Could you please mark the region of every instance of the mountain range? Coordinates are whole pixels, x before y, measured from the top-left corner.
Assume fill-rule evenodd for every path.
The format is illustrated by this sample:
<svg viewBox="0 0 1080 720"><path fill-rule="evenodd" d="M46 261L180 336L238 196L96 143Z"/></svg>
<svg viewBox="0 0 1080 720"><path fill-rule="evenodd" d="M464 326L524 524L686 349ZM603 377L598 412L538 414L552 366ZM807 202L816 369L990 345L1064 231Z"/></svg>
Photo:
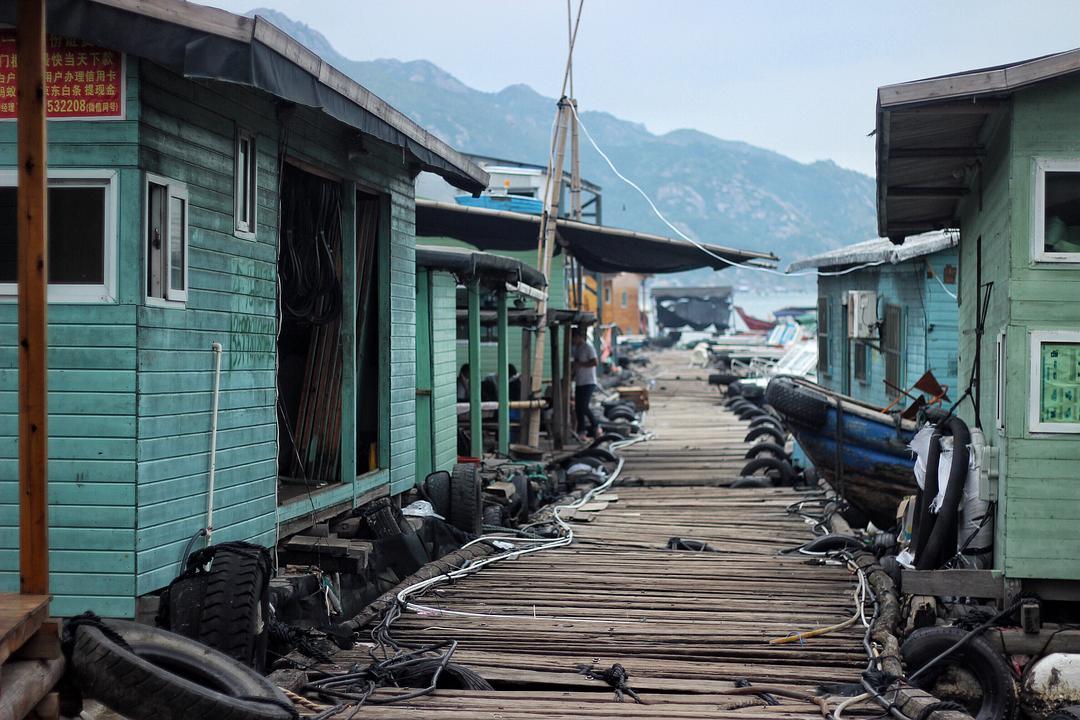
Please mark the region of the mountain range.
<svg viewBox="0 0 1080 720"><path fill-rule="evenodd" d="M721 139L697 130L683 129L656 135L642 125L599 111L581 111L580 120L620 171L640 185L672 223L699 241L727 246L772 251L781 258L781 267L798 258L875 237L874 185L873 178L826 160L807 164L747 143ZM383 59L359 62L342 56L320 32L275 10L257 9L247 13L261 15L460 151L546 165L557 101L518 83L491 94L470 87L430 62ZM616 177L596 151L582 138L581 175L603 187L603 224L668 235L672 235L635 191ZM750 273L739 270L734 278L702 270L681 274L677 284L749 282Z"/></svg>

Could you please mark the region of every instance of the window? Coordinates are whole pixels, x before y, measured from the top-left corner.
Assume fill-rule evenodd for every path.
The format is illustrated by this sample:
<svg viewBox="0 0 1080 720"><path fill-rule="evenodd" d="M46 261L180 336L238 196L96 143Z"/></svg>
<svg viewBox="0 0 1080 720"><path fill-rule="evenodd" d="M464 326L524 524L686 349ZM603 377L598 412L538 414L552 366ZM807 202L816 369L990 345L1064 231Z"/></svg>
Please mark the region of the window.
<svg viewBox="0 0 1080 720"><path fill-rule="evenodd" d="M188 198L186 185L148 174L146 200L146 293L148 298L176 302L187 301L188 273Z"/></svg>
<svg viewBox="0 0 1080 720"><path fill-rule="evenodd" d="M1039 262L1063 262L1080 263L1080 160L1070 160L1038 158L1034 160L1033 181L1033 203L1031 215L1031 245L1032 259Z"/></svg>
<svg viewBox="0 0 1080 720"><path fill-rule="evenodd" d="M853 370L854 378L864 384L868 382L867 370L868 364L867 360L868 346L864 341L859 340L855 340L852 345L853 349Z"/></svg>
<svg viewBox="0 0 1080 720"><path fill-rule="evenodd" d="M1080 409L1078 405L1080 392L1080 331L1032 331L1030 364L1031 380L1029 400L1029 428L1031 432L1066 433L1080 433Z"/></svg>
<svg viewBox="0 0 1080 720"><path fill-rule="evenodd" d="M603 300L604 304L611 304L611 288L610 284L605 284L604 289L604 295Z"/></svg>
<svg viewBox="0 0 1080 720"><path fill-rule="evenodd" d="M626 290L621 291L621 305L624 309L628 306L628 294Z"/></svg>
<svg viewBox="0 0 1080 720"><path fill-rule="evenodd" d="M886 395L892 399L899 395L899 391L895 389L902 387L901 345L902 337L902 310L900 306L894 305L886 305L884 325L882 329L882 350L885 360Z"/></svg>
<svg viewBox="0 0 1080 720"><path fill-rule="evenodd" d="M817 366L819 375L830 375L830 364L829 357L830 347L829 338L830 310L828 299L827 297L822 296L818 298L818 328L817 335L818 355Z"/></svg>
<svg viewBox="0 0 1080 720"><path fill-rule="evenodd" d="M256 230L257 180L257 161L255 139L251 132L238 128L236 132L235 167L235 215L236 231L238 235L254 237Z"/></svg>
<svg viewBox="0 0 1080 720"><path fill-rule="evenodd" d="M116 223L115 172L110 170L49 169L47 252L50 302L113 302L116 294ZM0 171L0 295L14 297L17 293L17 199L16 174L14 170Z"/></svg>

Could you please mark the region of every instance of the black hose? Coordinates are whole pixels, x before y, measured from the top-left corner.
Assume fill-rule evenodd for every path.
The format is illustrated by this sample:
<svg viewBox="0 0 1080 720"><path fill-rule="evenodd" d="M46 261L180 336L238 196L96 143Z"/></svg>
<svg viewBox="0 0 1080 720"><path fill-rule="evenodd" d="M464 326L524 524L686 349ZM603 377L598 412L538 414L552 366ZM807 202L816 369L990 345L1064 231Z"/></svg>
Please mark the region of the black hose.
<svg viewBox="0 0 1080 720"><path fill-rule="evenodd" d="M916 570L938 569L945 559L952 557L956 551L958 514L963 495L969 464L969 446L971 442L971 436L967 426L963 421L954 416L946 421L945 428L953 437L953 451L948 484L941 507L926 540L921 554L916 554ZM936 433L940 452L940 436Z"/></svg>
<svg viewBox="0 0 1080 720"><path fill-rule="evenodd" d="M916 517L914 525L913 551L916 558L924 556L924 550L936 520L936 516L930 511L930 507L938 492L938 472L941 448L940 443L941 425L934 429L930 439L926 463L926 469L922 491L918 495L918 504Z"/></svg>

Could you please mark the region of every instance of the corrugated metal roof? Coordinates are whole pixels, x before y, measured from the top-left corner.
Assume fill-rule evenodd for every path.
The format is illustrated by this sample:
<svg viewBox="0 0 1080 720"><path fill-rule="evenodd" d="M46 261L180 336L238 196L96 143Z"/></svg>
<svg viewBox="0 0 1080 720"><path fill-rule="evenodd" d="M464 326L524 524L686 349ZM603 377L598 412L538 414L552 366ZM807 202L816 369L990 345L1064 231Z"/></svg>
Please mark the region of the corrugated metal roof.
<svg viewBox="0 0 1080 720"><path fill-rule="evenodd" d="M908 238L903 245L896 245L886 238L879 238L847 246L794 262L787 269L787 273L804 269L852 265L869 263L896 264L954 247L958 244L958 233L951 231L936 231Z"/></svg>

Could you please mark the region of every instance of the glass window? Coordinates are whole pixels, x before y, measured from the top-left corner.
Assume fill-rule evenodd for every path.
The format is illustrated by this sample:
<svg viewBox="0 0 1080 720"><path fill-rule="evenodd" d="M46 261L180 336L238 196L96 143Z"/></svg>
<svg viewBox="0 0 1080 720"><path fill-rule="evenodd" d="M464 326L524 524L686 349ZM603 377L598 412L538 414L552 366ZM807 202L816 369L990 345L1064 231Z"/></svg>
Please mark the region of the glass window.
<svg viewBox="0 0 1080 720"><path fill-rule="evenodd" d="M48 269L51 301L112 301L114 274L111 264L115 255L113 222L112 171L75 171L64 169L52 170L48 192ZM0 179L0 295L15 295L17 291L17 191L14 174L5 173Z"/></svg>
<svg viewBox="0 0 1080 720"><path fill-rule="evenodd" d="M1033 260L1043 262L1080 262L1080 161L1040 158L1035 161L1034 171L1031 240Z"/></svg>
<svg viewBox="0 0 1080 720"><path fill-rule="evenodd" d="M626 290L621 291L621 305L624 309L628 306L628 294Z"/></svg>
<svg viewBox="0 0 1080 720"><path fill-rule="evenodd" d="M866 383L868 379L867 374L867 369L868 365L867 358L867 344L863 341L859 340L855 340L852 345L853 349L853 373L856 380Z"/></svg>
<svg viewBox="0 0 1080 720"><path fill-rule="evenodd" d="M1031 331L1031 337L1029 408L1029 432L1080 433L1080 331Z"/></svg>
<svg viewBox="0 0 1080 720"><path fill-rule="evenodd" d="M254 234L256 230L256 221L257 161L254 135L245 130L237 129L235 177L235 207L236 229L239 234Z"/></svg>
<svg viewBox="0 0 1080 720"><path fill-rule="evenodd" d="M830 371L829 353L830 349L829 337L830 309L829 303L827 297L822 296L818 298L818 321L817 338L818 352L817 367L819 375L829 375Z"/></svg>
<svg viewBox="0 0 1080 720"><path fill-rule="evenodd" d="M147 210L146 236L147 280L147 297L182 302L187 300L188 246L188 222L187 191L183 184L148 175L146 204Z"/></svg>
<svg viewBox="0 0 1080 720"><path fill-rule="evenodd" d="M885 360L885 378L887 382L886 395L890 398L896 398L901 392L895 388L902 387L901 343L902 339L902 310L900 306L892 305L886 305L883 332L882 352Z"/></svg>

